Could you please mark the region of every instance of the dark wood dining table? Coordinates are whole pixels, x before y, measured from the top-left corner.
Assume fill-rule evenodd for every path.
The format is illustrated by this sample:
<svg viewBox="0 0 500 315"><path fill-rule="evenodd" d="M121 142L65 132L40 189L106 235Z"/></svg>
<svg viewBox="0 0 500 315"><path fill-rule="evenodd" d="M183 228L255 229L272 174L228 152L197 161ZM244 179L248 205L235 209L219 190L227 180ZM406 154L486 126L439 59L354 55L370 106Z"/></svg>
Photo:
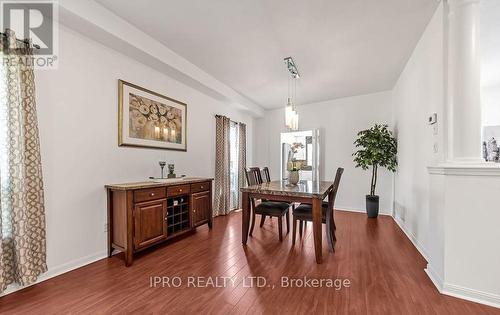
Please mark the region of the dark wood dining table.
<svg viewBox="0 0 500 315"><path fill-rule="evenodd" d="M289 186L286 181L274 181L246 187L240 189L242 193L242 206L243 210L242 227L242 242L244 246L247 244L251 214L251 205L250 198L274 200L287 202L306 203L312 205L313 225L313 234L316 263L322 264L322 201L333 192L334 182L326 181L308 181L304 180L299 182L296 186Z"/></svg>

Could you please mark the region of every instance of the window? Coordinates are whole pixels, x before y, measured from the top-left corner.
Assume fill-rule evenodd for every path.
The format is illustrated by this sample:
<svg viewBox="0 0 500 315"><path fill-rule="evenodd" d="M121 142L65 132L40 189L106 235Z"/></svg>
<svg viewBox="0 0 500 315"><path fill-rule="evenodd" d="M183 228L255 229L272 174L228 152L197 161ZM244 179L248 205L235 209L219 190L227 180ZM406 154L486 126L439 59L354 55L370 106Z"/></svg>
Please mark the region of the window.
<svg viewBox="0 0 500 315"><path fill-rule="evenodd" d="M239 129L237 123L231 121L230 126L230 209L233 210L238 208L239 198L238 199L239 193L238 187L239 177L238 171L239 159Z"/></svg>

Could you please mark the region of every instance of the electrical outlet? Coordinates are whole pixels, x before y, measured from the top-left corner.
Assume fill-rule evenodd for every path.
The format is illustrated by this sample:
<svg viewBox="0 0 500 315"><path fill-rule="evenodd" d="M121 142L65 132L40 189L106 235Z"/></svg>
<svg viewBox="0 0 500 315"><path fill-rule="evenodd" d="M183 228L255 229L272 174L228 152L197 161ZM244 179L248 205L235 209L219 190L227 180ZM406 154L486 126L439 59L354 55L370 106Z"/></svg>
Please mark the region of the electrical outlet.
<svg viewBox="0 0 500 315"><path fill-rule="evenodd" d="M433 148L434 153L438 153L439 149L438 151L439 147L438 149L438 143L434 143Z"/></svg>

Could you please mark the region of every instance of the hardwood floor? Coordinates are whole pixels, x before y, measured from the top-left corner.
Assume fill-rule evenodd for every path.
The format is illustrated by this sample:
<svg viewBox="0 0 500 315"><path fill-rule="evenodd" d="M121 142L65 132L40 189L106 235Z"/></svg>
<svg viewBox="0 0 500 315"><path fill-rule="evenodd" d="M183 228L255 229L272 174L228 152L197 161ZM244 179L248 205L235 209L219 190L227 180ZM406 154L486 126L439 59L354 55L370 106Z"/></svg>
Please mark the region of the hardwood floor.
<svg viewBox="0 0 500 315"><path fill-rule="evenodd" d="M125 267L122 258L117 256L97 262L4 297L0 299L0 313L4 314L119 313L130 312L141 313L188 314L192 313L219 314L293 313L298 314L314 313L343 314L500 314L500 310L439 294L424 272L426 262L390 217L382 216L375 220L366 218L364 214L336 211L337 241L335 253L328 253L327 242L323 241L324 264L316 265L310 223L301 240L291 249L291 233L287 234L282 243L278 241L276 220L266 222L262 229L257 224L246 248L241 245L241 213L215 218L213 231L209 232L206 227L199 228L196 234L172 244L138 255L132 267ZM334 288L290 288L280 287L280 279L283 275L292 278L349 279L351 287L338 290ZM231 277L236 283L220 288L188 288L187 278L191 276L200 277ZM180 277L184 284L178 288L150 287L151 276L170 277ZM250 276L264 276L267 283L276 287L249 287Z"/></svg>

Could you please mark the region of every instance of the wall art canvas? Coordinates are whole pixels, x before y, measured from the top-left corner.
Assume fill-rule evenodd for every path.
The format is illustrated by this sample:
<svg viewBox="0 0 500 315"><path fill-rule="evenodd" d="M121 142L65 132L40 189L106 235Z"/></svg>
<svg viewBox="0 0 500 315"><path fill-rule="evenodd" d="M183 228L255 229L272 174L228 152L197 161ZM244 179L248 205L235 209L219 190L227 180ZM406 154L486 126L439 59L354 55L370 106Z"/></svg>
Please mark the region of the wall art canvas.
<svg viewBox="0 0 500 315"><path fill-rule="evenodd" d="M187 104L127 82L119 79L119 93L118 97L119 101L119 146L126 146L147 147L154 148L186 151L187 147L186 131L187 123Z"/></svg>

